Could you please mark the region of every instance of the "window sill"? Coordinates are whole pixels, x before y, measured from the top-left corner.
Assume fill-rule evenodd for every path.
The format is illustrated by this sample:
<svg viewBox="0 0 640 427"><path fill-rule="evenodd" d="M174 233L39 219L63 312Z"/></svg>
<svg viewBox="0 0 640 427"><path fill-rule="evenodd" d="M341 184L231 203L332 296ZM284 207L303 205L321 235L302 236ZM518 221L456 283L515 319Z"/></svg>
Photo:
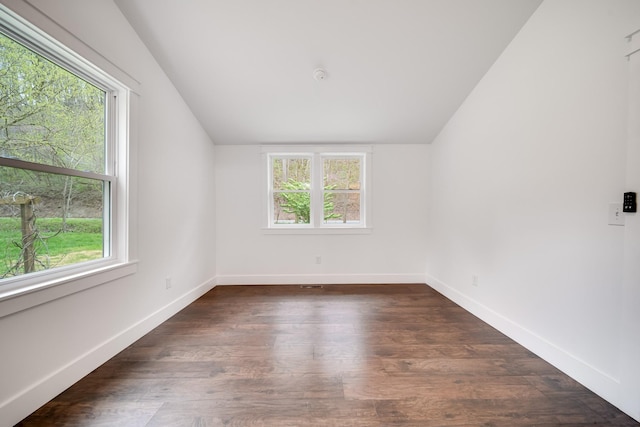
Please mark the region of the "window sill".
<svg viewBox="0 0 640 427"><path fill-rule="evenodd" d="M0 284L0 318L61 298L78 292L116 280L129 275L135 274L137 270L137 261L122 263L112 264L60 277L47 279L11 289L3 290Z"/></svg>
<svg viewBox="0 0 640 427"><path fill-rule="evenodd" d="M305 228L283 227L281 228L263 228L262 230L263 234L270 235L354 235L371 234L374 230L370 227L355 228L341 227L311 228Z"/></svg>

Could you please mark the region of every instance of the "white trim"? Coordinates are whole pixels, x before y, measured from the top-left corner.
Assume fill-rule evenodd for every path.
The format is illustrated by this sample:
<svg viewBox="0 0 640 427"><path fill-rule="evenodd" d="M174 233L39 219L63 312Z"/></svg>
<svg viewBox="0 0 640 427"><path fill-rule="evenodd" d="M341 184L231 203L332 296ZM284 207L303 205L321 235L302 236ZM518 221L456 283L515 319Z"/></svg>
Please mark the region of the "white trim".
<svg viewBox="0 0 640 427"><path fill-rule="evenodd" d="M407 273L399 273L397 274L294 274L272 275L268 274L246 275L220 275L216 277L216 284L221 285L297 285L320 284L394 284L425 283L425 275L421 273L405 274Z"/></svg>
<svg viewBox="0 0 640 427"><path fill-rule="evenodd" d="M0 404L0 411L3 415L2 423L9 423L6 425L14 425L30 414L34 408L38 408L101 365L121 351L200 297L215 287L215 279L210 279L175 299L169 303L101 343L28 387L18 392Z"/></svg>
<svg viewBox="0 0 640 427"><path fill-rule="evenodd" d="M130 250L135 241L130 239L131 221L135 218L129 213L135 198L131 172L130 150L134 142L130 141L130 126L136 126L129 121L131 97L129 87L82 56L41 29L40 25L51 26L49 19L37 20L38 24L34 24L6 6L0 4L0 27L19 42L47 58L60 67L73 72L83 79L91 82L105 91L106 101L105 105L107 125L105 138L106 154L104 174L89 173L10 159L1 159L0 164L11 167L101 180L110 184L105 190L105 197L103 210L104 226L103 230L105 258L8 278L0 279L0 317L20 311L136 272L137 266L129 259L136 254ZM68 34L60 26L54 34Z"/></svg>
<svg viewBox="0 0 640 427"><path fill-rule="evenodd" d="M373 147L369 145L261 145L263 187L261 213L261 222L264 234L370 234L372 230L372 161ZM360 158L360 221L356 223L340 224L325 224L322 216L318 217L317 212L323 212L324 189L322 185L323 179L324 161L328 158ZM273 159L302 158L310 160L311 172L311 179L309 192L311 201L309 224L274 224L274 216ZM360 232L354 232L350 230L365 230Z"/></svg>
<svg viewBox="0 0 640 427"><path fill-rule="evenodd" d="M518 343L554 366L609 402L616 402L620 385L619 380L601 371L558 346L488 307L433 276L426 274L426 282L429 286Z"/></svg>
<svg viewBox="0 0 640 427"><path fill-rule="evenodd" d="M287 234L292 235L345 235L370 234L374 233L372 227L331 227L327 226L320 228L314 228L307 226L296 227L293 225L289 227L278 227L268 228L266 227L262 228L262 233L266 235L283 235Z"/></svg>
<svg viewBox="0 0 640 427"><path fill-rule="evenodd" d="M3 285L0 295L0 318L61 298L72 294L119 279L137 273L137 262L126 262L128 263L108 264L87 271L84 265L80 272L71 275L64 269L64 275L44 281L38 280L27 282L31 285L24 285L24 281L16 283L15 286ZM100 265L104 263L95 262Z"/></svg>
<svg viewBox="0 0 640 427"><path fill-rule="evenodd" d="M30 25L38 32L39 37L52 38L66 51L70 52L84 62L94 64L95 69L102 70L122 83L136 93L140 93L141 83L132 75L92 47L79 37L72 33L62 25L55 21L38 7L27 0L22 1L14 1L9 4L0 4L0 9L13 15L13 23L18 23Z"/></svg>
<svg viewBox="0 0 640 427"><path fill-rule="evenodd" d="M263 144L261 147L261 152L265 154L273 153L274 154L281 153L292 154L325 153L339 153L343 154L354 153L373 153L373 146L368 144L310 144L306 145L302 144L290 145L275 145Z"/></svg>
<svg viewBox="0 0 640 427"><path fill-rule="evenodd" d="M22 17L22 13L17 13L5 5L0 4L0 11L5 13L7 17L0 26L20 43L27 46L39 54L50 59L55 63L106 90L103 80L109 81L118 80L119 84L131 88L139 87L140 83L127 74L107 60L107 72L103 71L103 67L97 66L84 55L78 53L67 45L68 41L78 42L80 40L74 36L71 40L60 40L59 36L69 34L55 23L57 27L52 35L41 29L41 24L54 23L48 16L43 22L33 23ZM99 59L107 59L98 54ZM92 54L98 53L91 49ZM28 5L39 11L33 5ZM82 42L82 46L87 46Z"/></svg>

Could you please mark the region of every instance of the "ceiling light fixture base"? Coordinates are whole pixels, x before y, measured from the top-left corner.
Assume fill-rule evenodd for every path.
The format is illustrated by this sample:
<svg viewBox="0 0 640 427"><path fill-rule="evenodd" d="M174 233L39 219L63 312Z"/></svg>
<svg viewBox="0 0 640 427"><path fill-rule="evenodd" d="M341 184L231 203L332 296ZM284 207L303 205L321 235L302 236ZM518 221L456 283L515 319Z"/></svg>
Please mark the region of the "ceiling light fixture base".
<svg viewBox="0 0 640 427"><path fill-rule="evenodd" d="M318 68L314 70L313 75L314 79L318 81L321 81L326 79L327 77L327 73L324 69L320 68Z"/></svg>

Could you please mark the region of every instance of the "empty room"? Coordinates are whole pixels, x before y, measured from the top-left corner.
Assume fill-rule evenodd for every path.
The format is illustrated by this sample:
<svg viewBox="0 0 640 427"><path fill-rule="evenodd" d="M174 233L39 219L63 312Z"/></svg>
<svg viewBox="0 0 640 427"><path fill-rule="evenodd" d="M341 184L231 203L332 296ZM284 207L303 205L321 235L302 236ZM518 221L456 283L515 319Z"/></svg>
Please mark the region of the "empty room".
<svg viewBox="0 0 640 427"><path fill-rule="evenodd" d="M587 426L634 426L640 421L640 225L636 199L640 181L640 1L625 0L0 0L0 426Z"/></svg>

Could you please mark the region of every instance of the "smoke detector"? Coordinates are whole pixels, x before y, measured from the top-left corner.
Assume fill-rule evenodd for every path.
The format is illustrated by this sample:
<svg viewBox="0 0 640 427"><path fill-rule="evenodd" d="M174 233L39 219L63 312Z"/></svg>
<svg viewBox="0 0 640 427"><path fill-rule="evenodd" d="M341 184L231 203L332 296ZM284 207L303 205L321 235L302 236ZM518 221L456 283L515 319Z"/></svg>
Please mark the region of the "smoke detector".
<svg viewBox="0 0 640 427"><path fill-rule="evenodd" d="M318 81L321 81L327 78L327 74L325 70L321 68L318 68L314 70L313 75L314 79Z"/></svg>

